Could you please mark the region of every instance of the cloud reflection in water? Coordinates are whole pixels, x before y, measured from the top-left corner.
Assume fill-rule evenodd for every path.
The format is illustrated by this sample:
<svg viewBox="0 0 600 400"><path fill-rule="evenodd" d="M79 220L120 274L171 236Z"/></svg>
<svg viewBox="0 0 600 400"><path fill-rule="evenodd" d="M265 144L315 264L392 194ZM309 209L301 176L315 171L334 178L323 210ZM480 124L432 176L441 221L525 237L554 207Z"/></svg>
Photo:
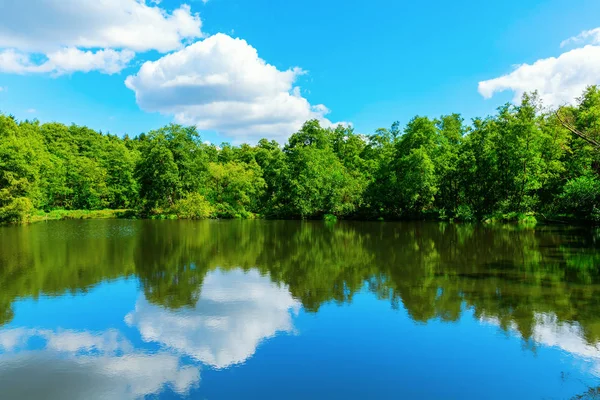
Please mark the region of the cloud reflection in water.
<svg viewBox="0 0 600 400"><path fill-rule="evenodd" d="M228 272L215 271L208 274L204 280L200 298L195 307L170 310L151 304L143 296L138 299L134 310L125 316L125 323L139 330L142 340L139 346L134 345L135 341L113 328L100 333L88 331L17 328L0 331L0 385L3 398L86 399L132 399L160 393L167 387L184 396L200 383L200 365L186 365L181 357L186 356L215 368L223 368L244 362L253 355L261 342L281 332L293 332L292 314L299 311L300 303L291 296L287 287L279 286L256 271L245 272L237 270ZM145 349L151 342L160 344L158 351Z"/></svg>
<svg viewBox="0 0 600 400"><path fill-rule="evenodd" d="M195 307L173 311L151 304L142 296L138 301L134 311L126 316L127 323L138 328L144 340L148 342L157 342L181 354L189 356L215 368L225 368L232 365L244 362L254 354L261 341L274 336L279 332L294 332L290 310L296 314L300 308L300 302L292 298L287 288L272 283L268 277L262 276L256 271L245 272L238 270L229 272L217 271L209 273L204 280L200 298Z"/></svg>

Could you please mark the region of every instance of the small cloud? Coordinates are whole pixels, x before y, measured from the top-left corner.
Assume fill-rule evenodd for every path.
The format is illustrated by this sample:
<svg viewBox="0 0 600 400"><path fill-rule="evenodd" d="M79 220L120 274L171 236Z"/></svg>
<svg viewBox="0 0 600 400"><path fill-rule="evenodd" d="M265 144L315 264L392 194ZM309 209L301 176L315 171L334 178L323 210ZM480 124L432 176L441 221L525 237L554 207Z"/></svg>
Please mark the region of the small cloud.
<svg viewBox="0 0 600 400"><path fill-rule="evenodd" d="M33 108L29 108L31 109L27 109L26 112L31 114L33 113L37 113L37 110Z"/></svg>
<svg viewBox="0 0 600 400"><path fill-rule="evenodd" d="M486 99L493 97L497 92L510 91L514 93L513 101L518 102L523 93L537 91L544 105L554 107L566 104L573 104L587 86L600 84L600 46L586 45L586 46L572 49L557 56L538 60L530 64L523 64L518 66L511 72L495 78L479 82L478 91Z"/></svg>
<svg viewBox="0 0 600 400"><path fill-rule="evenodd" d="M78 71L87 72L96 70L108 74L113 74L119 72L126 67L135 56L134 52L127 50L117 51L110 49L106 50L90 51L85 51L75 48L65 48L61 50L47 54L47 60L40 64L35 63L30 55L17 52L11 49L0 51L0 71L3 72L20 74L33 73L52 73L56 75L66 74Z"/></svg>
<svg viewBox="0 0 600 400"><path fill-rule="evenodd" d="M0 85L0 92L1 92L8 90L4 87L1 87Z"/></svg>
<svg viewBox="0 0 600 400"><path fill-rule="evenodd" d="M560 45L561 48L567 46L571 44L600 44L600 27L593 29L584 31L577 35L563 41Z"/></svg>

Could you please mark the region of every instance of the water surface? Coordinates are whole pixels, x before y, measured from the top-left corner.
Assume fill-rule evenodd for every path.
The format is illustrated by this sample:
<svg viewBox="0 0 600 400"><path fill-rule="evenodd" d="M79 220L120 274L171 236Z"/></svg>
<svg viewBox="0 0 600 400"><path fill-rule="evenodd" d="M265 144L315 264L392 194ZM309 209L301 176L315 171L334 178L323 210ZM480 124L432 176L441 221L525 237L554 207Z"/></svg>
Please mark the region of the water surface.
<svg viewBox="0 0 600 400"><path fill-rule="evenodd" d="M600 233L591 229L563 227L525 229L427 223L345 223L253 221L97 221L60 221L0 229L0 386L2 399L186 399L387 399L391 398L444 399L572 399L600 385Z"/></svg>

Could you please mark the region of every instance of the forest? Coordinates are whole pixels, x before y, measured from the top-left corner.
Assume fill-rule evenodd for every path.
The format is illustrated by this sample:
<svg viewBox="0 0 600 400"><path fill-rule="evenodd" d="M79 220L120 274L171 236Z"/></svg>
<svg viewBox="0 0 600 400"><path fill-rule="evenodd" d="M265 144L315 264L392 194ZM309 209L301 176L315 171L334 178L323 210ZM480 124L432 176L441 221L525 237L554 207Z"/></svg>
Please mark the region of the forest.
<svg viewBox="0 0 600 400"><path fill-rule="evenodd" d="M575 105L555 110L544 108L535 93L524 95L520 104L504 104L493 115L466 123L459 113L446 115L434 119L417 115L402 129L398 122L368 135L356 133L352 127L322 128L317 120L307 121L299 131L292 134L285 145L262 138L256 145L207 144L203 142L197 129L174 124L132 137L107 134L82 126L15 119L12 115L0 114L0 223L24 223L52 214L65 215L74 210L119 210L117 215L127 217L200 219L205 218L338 219L386 220L407 219L430 219L464 221L494 221L499 220L600 222L600 88L592 86L586 89Z"/></svg>

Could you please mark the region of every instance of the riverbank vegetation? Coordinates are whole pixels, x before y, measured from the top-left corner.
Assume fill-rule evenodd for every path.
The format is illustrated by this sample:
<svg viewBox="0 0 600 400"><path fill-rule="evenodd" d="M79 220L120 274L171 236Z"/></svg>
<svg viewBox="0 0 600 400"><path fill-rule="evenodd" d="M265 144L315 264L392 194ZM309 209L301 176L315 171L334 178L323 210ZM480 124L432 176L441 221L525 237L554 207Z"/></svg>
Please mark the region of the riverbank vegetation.
<svg viewBox="0 0 600 400"><path fill-rule="evenodd" d="M559 111L543 109L535 94L525 95L519 105L505 104L492 116L474 119L468 125L458 113L434 118L416 116L402 129L398 123L368 135L359 134L350 127L322 128L316 120L309 121L283 145L262 138L256 145L207 144L202 141L196 128L172 124L134 137L105 134L83 126L21 121L12 116L0 115L0 222L17 223L37 220L50 216L71 216L76 209L83 216L131 216L157 218L293 218L414 219L429 218L466 221L547 220L572 220L600 222L600 88L588 87L575 106L563 107Z"/></svg>

